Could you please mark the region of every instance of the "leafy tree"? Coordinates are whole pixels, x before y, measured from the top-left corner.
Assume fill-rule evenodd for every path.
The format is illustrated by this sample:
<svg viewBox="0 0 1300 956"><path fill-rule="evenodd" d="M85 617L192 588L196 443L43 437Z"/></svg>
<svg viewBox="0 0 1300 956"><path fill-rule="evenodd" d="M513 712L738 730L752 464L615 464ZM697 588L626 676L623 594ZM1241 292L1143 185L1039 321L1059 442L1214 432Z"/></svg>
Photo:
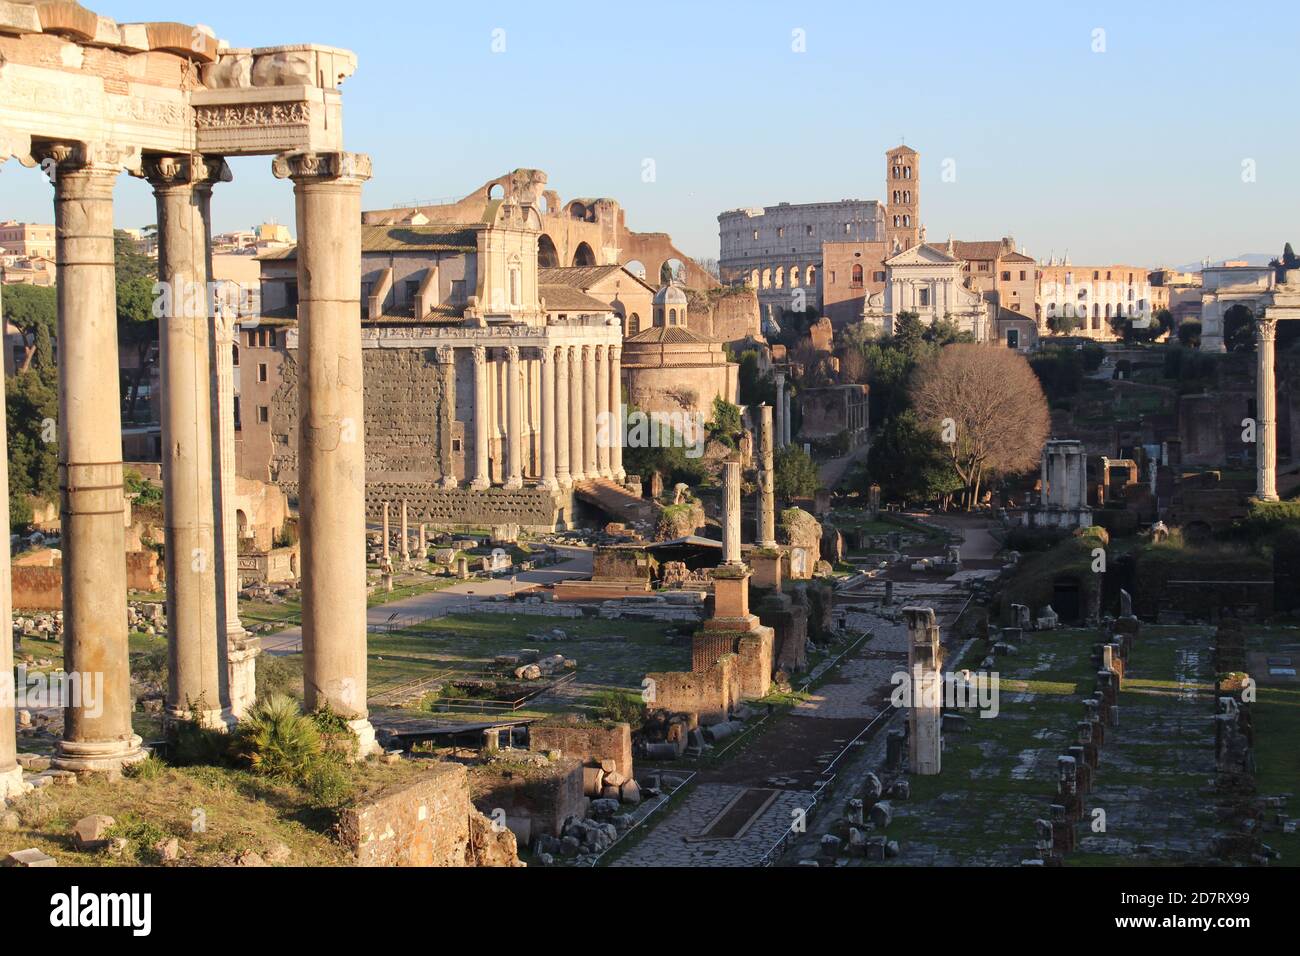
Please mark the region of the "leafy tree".
<svg viewBox="0 0 1300 956"><path fill-rule="evenodd" d="M1202 329L1202 324L1197 321L1185 321L1178 327L1178 338L1181 345L1185 347L1194 348L1199 348L1201 339Z"/></svg>
<svg viewBox="0 0 1300 956"><path fill-rule="evenodd" d="M1056 346L1048 346L1030 360L1030 365L1048 399L1054 402L1068 398L1076 394L1082 387L1085 363L1083 353L1073 348Z"/></svg>
<svg viewBox="0 0 1300 956"><path fill-rule="evenodd" d="M737 447L737 439L742 430L740 407L732 404L720 396L715 396L712 406L712 417L707 426L711 438L720 442L733 449Z"/></svg>
<svg viewBox="0 0 1300 956"><path fill-rule="evenodd" d="M1052 332L1061 335L1069 335L1083 328L1084 320L1071 311L1069 314L1050 315L1047 320L1048 325Z"/></svg>
<svg viewBox="0 0 1300 956"><path fill-rule="evenodd" d="M1048 406L1039 382L1028 362L1013 350L970 344L953 344L918 364L912 375L909 393L922 426L939 430L952 465L963 483L967 511L974 507L987 480L999 475L1025 470L1037 463L1049 430Z"/></svg>
<svg viewBox="0 0 1300 956"><path fill-rule="evenodd" d="M31 522L31 512L25 497L30 494L50 501L58 492L56 423L58 412L57 376L53 365L38 361L25 371L8 379L5 386L7 436L9 463L9 485L11 526L22 527Z"/></svg>
<svg viewBox="0 0 1300 956"><path fill-rule="evenodd" d="M963 486L944 451L938 435L934 430L922 427L914 411L909 409L887 420L872 444L860 492L865 495L871 483L879 484L885 499L907 501L928 501L939 499L945 503Z"/></svg>
<svg viewBox="0 0 1300 956"><path fill-rule="evenodd" d="M1223 340L1226 352L1249 352L1255 349L1255 340L1254 317L1250 309L1242 305L1234 305L1224 314L1222 322Z"/></svg>
<svg viewBox="0 0 1300 956"><path fill-rule="evenodd" d="M777 452L774 458L774 488L777 495L785 499L808 497L813 496L820 486L820 479L814 462L798 445L789 445Z"/></svg>
<svg viewBox="0 0 1300 956"><path fill-rule="evenodd" d="M898 313L895 317L893 326L892 341L895 346L915 356L925 340L925 329L916 313L903 311Z"/></svg>
<svg viewBox="0 0 1300 956"><path fill-rule="evenodd" d="M3 319L12 323L24 334L25 354L17 369L19 373L26 371L36 355L38 340L43 336L48 341L52 341L57 329L57 294L55 288L14 284L3 288ZM51 362L53 358L51 350L47 355Z"/></svg>

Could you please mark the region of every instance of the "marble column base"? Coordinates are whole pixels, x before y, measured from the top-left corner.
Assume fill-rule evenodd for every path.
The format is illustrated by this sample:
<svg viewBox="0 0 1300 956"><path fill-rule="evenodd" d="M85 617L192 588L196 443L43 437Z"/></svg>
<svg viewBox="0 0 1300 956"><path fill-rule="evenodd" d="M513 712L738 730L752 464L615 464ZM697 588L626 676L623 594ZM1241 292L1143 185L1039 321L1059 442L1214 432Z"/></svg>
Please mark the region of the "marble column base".
<svg viewBox="0 0 1300 956"><path fill-rule="evenodd" d="M524 484L522 478L508 478L502 487L507 490L519 490L523 488Z"/></svg>
<svg viewBox="0 0 1300 956"><path fill-rule="evenodd" d="M557 479L553 478L543 478L540 482L540 487L552 492L558 491L561 486Z"/></svg>
<svg viewBox="0 0 1300 956"><path fill-rule="evenodd" d="M133 733L128 740L98 741L75 741L61 740L56 742L56 752L51 761L51 769L79 772L116 772L127 766L144 760L148 755L141 747L142 739Z"/></svg>
<svg viewBox="0 0 1300 956"><path fill-rule="evenodd" d="M348 721L347 725L356 737L358 742L356 754L356 759L363 760L372 755L379 753L380 748L378 744L375 729L368 719L363 717Z"/></svg>
<svg viewBox="0 0 1300 956"><path fill-rule="evenodd" d="M447 490L452 490L458 488L458 480L453 476L444 476L440 482L440 487Z"/></svg>
<svg viewBox="0 0 1300 956"><path fill-rule="evenodd" d="M226 732L234 727L236 720L229 708L222 708L199 710L188 708L179 708L167 707L163 715L164 726L170 726L177 723L196 722L200 726L206 729Z"/></svg>
<svg viewBox="0 0 1300 956"><path fill-rule="evenodd" d="M487 490L490 486L490 481L486 478L477 478L472 480L469 486L471 490L478 491L482 491Z"/></svg>
<svg viewBox="0 0 1300 956"><path fill-rule="evenodd" d="M24 783L22 766L16 766L10 770L0 771L0 806L3 806L5 800L12 799L23 795L30 789L30 785Z"/></svg>

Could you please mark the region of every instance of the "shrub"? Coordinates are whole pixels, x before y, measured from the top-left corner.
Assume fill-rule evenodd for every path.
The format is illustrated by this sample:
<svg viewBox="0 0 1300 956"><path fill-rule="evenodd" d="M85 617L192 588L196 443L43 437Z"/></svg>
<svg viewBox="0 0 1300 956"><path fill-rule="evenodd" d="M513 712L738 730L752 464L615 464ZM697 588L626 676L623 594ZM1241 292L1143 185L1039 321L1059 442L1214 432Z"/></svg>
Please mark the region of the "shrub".
<svg viewBox="0 0 1300 956"><path fill-rule="evenodd" d="M256 705L239 728L235 750L241 760L256 773L264 776L298 782L305 780L313 763L323 752L321 736L314 721L302 714L296 701L283 695L274 695Z"/></svg>
<svg viewBox="0 0 1300 956"><path fill-rule="evenodd" d="M317 806L328 809L336 809L349 801L354 793L353 781L344 762L337 756L325 755L312 761L305 773L303 784L312 800Z"/></svg>
<svg viewBox="0 0 1300 956"><path fill-rule="evenodd" d="M638 694L626 691L608 690L597 695L596 700L595 715L597 719L631 724L635 730L645 722L645 704Z"/></svg>
<svg viewBox="0 0 1300 956"><path fill-rule="evenodd" d="M149 754L145 759L134 764L128 765L123 769L123 775L129 779L146 780L156 779L166 771L166 764L154 754Z"/></svg>
<svg viewBox="0 0 1300 956"><path fill-rule="evenodd" d="M297 696L301 686L301 675L283 659L263 654L257 660L255 679L255 697L260 700L273 696Z"/></svg>

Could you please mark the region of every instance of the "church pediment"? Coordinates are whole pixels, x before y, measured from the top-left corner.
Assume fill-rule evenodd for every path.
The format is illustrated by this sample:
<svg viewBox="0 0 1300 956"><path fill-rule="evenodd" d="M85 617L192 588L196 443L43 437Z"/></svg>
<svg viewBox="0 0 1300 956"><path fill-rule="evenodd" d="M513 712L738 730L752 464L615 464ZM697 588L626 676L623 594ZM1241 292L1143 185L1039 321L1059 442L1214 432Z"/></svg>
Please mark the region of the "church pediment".
<svg viewBox="0 0 1300 956"><path fill-rule="evenodd" d="M886 260L885 265L892 267L949 265L956 264L962 261L950 256L931 245L921 244L912 247Z"/></svg>

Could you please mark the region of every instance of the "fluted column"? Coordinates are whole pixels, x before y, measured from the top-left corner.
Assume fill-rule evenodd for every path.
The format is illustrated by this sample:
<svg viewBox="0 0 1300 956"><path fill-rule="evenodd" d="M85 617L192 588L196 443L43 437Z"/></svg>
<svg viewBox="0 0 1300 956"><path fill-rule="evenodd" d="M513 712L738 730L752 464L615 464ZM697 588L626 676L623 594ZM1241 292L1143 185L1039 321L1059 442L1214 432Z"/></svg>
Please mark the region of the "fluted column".
<svg viewBox="0 0 1300 956"><path fill-rule="evenodd" d="M475 399L474 408L475 455L473 474L470 486L473 490L485 490L490 487L488 436L488 392L486 347L476 344L473 349Z"/></svg>
<svg viewBox="0 0 1300 956"><path fill-rule="evenodd" d="M84 144L48 146L36 159L54 161L59 358L58 457L63 558L62 562L65 670L96 689L93 701L84 695L69 702L53 766L69 770L114 770L145 757L132 727L128 645L123 478L113 238L113 187L121 167L111 150Z"/></svg>
<svg viewBox="0 0 1300 956"><path fill-rule="evenodd" d="M522 489L522 428L520 350L518 346L512 345L506 348L506 386L507 420L505 489Z"/></svg>
<svg viewBox="0 0 1300 956"><path fill-rule="evenodd" d="M302 605L305 705L311 711L325 705L348 720L364 755L375 750L375 735L367 714L366 582L365 559L365 469L363 363L360 332L361 184L370 177L371 162L363 153L291 153L274 159L276 177L293 179L296 209L299 304L299 432Z"/></svg>
<svg viewBox="0 0 1300 956"><path fill-rule="evenodd" d="M610 448L610 470L613 480L622 483L626 477L622 459L623 443L625 438L621 396L621 346L607 346L609 374L608 392L609 396L608 402L611 415L610 430L611 441Z"/></svg>
<svg viewBox="0 0 1300 956"><path fill-rule="evenodd" d="M723 530L723 563L727 565L741 565L741 508L740 461L728 460L723 463L723 513L722 518Z"/></svg>
<svg viewBox="0 0 1300 956"><path fill-rule="evenodd" d="M775 548L777 543L775 537L775 521L773 409L765 404L759 407L759 460L758 467L759 503L757 527L757 545L761 548Z"/></svg>
<svg viewBox="0 0 1300 956"><path fill-rule="evenodd" d="M166 717L169 721L194 719L205 727L224 728L234 723L229 704L224 622L218 623L218 568L223 563L217 547L218 506L214 474L219 463L214 453L211 368L215 362L215 347L208 307L207 226L205 218L212 180L230 177L223 161L194 156L164 156L146 159L144 173L156 196L160 280L163 290L159 332L165 567L169 657Z"/></svg>
<svg viewBox="0 0 1300 956"><path fill-rule="evenodd" d="M408 503L406 499L402 499L400 507L400 531L399 554L402 564L404 565L409 563L410 554L409 543L409 528Z"/></svg>
<svg viewBox="0 0 1300 956"><path fill-rule="evenodd" d="M571 346L566 348L569 366L569 407L570 471L574 482L581 481L590 476L586 473L585 462L585 429L583 372L582 355L583 346Z"/></svg>
<svg viewBox="0 0 1300 956"><path fill-rule="evenodd" d="M440 346L436 352L442 393L439 408L438 436L439 448L439 462L442 473L440 484L443 489L455 489L458 484L455 472L455 465L453 447L453 432L456 416L455 361L455 350L453 346Z"/></svg>
<svg viewBox="0 0 1300 956"><path fill-rule="evenodd" d="M600 474L597 456L597 432L598 420L596 360L596 346L586 344L582 349L583 381L582 413L583 427L583 469L588 478L597 478Z"/></svg>
<svg viewBox="0 0 1300 956"><path fill-rule="evenodd" d="M572 483L570 468L570 436L569 359L567 346L560 346L555 361L555 384L554 388L556 399L554 404L556 477L560 488L569 488Z"/></svg>
<svg viewBox="0 0 1300 956"><path fill-rule="evenodd" d="M542 486L549 490L555 490L559 487L556 471L556 397L555 366L553 348L549 344L538 350L541 370L541 452Z"/></svg>
<svg viewBox="0 0 1300 956"><path fill-rule="evenodd" d="M1262 500L1271 501L1278 500L1276 485L1276 410L1275 347L1277 320L1266 315L1256 320L1257 357L1257 497Z"/></svg>
<svg viewBox="0 0 1300 956"><path fill-rule="evenodd" d="M610 419L608 350L607 346L596 346L596 401L597 467L601 478L611 478L610 457L610 447L612 436L612 431Z"/></svg>

